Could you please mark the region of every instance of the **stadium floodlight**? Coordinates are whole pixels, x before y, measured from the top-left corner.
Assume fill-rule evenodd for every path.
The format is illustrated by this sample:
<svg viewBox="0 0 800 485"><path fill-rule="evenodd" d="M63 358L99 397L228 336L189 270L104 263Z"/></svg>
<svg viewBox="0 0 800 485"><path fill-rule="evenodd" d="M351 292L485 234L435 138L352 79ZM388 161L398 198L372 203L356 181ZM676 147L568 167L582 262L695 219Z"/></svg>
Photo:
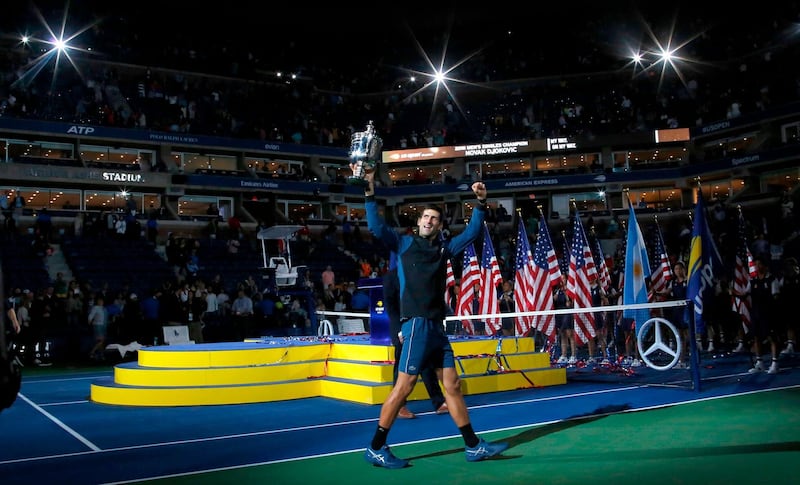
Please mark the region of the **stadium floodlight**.
<svg viewBox="0 0 800 485"><path fill-rule="evenodd" d="M48 34L49 38L45 39L25 34L20 37L21 42L27 45L44 44L43 53L24 66L22 75L12 85L28 86L49 63L53 62L53 78L51 84L55 84L62 57L68 61L82 78L81 73L70 53L72 51L90 53L91 49L81 48L71 42L79 36L96 25L99 20L84 26L67 36L66 31L68 20L68 9L65 8L60 30L58 35L37 8L35 14L42 23Z"/></svg>
<svg viewBox="0 0 800 485"><path fill-rule="evenodd" d="M705 34L705 30L688 33L684 32L679 35L676 31L677 18L673 18L672 24L663 29L653 27L644 17L640 16L644 39L632 39L625 41L619 46L621 58L626 59L626 63L621 69L631 69L633 78L644 76L654 78L657 72L659 77L658 85L659 91L667 76L676 76L686 86L685 71L695 69L700 65L701 61L686 55L686 48L696 39ZM657 35L656 31L665 32Z"/></svg>
<svg viewBox="0 0 800 485"><path fill-rule="evenodd" d="M453 63L448 57L448 48L450 37L449 29L441 35L444 40L440 57L435 62L422 45L415 35L411 33L412 40L416 49L422 57L421 67L417 69L398 66L398 70L402 72L403 76L391 84L400 88L411 86L417 88L405 96L402 102L409 102L430 88L433 88L433 104L431 109L432 116L437 106L441 105L442 97L446 96L448 102L452 102L462 115L465 115L465 111L455 95L454 88L456 84L468 85L476 87L483 87L482 84L470 82L457 76L457 70L473 58L482 52L484 48L479 48Z"/></svg>

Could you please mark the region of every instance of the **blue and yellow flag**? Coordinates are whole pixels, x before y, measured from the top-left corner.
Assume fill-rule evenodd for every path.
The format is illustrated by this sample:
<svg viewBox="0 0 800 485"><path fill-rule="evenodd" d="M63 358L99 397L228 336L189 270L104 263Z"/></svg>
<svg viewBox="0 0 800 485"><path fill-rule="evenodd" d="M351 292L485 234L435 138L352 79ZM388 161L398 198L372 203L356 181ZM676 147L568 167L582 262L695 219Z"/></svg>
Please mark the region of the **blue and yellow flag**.
<svg viewBox="0 0 800 485"><path fill-rule="evenodd" d="M694 305L695 327L698 338L705 332L705 322L703 317L705 304L710 304L714 294L714 287L718 278L724 271L722 261L711 233L706 221L706 213L702 192L698 189L697 201L694 218L689 260L687 298L692 301Z"/></svg>
<svg viewBox="0 0 800 485"><path fill-rule="evenodd" d="M644 238L634 212L633 206L628 199L629 211L628 227L626 245L625 268L623 291L623 305L648 303L648 290L646 280L650 275L650 265ZM637 335L642 325L649 319L650 309L623 309L623 318L633 319L635 322Z"/></svg>

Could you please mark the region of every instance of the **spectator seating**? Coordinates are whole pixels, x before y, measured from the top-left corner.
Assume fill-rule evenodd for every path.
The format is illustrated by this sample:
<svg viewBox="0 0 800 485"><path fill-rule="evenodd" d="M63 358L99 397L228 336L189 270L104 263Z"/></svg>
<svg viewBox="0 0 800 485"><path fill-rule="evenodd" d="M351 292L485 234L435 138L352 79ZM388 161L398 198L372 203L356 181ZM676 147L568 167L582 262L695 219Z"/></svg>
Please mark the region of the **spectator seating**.
<svg viewBox="0 0 800 485"><path fill-rule="evenodd" d="M45 256L38 253L33 244L34 240L33 236L25 234L12 238L4 238L0 244L0 262L2 266L4 280L3 284L7 295L16 288L36 290L47 287L50 283L50 277L45 262Z"/></svg>
<svg viewBox="0 0 800 485"><path fill-rule="evenodd" d="M106 282L111 290L119 290L127 287L130 291L142 294L148 294L152 288L161 287L165 281L169 281L173 276L172 270L156 251L154 247L143 240L135 240L119 238L82 238L64 238L61 246L66 260L77 280L91 283L92 287L99 288Z"/></svg>
<svg viewBox="0 0 800 485"><path fill-rule="evenodd" d="M226 240L222 238L210 239L203 238L200 242L197 252L200 268L197 276L204 281L211 281L216 275L220 275L226 286L224 290L230 294L235 294L237 284L252 276L258 281L260 269L263 265L262 255L252 247L248 241L242 241L236 254L228 253Z"/></svg>

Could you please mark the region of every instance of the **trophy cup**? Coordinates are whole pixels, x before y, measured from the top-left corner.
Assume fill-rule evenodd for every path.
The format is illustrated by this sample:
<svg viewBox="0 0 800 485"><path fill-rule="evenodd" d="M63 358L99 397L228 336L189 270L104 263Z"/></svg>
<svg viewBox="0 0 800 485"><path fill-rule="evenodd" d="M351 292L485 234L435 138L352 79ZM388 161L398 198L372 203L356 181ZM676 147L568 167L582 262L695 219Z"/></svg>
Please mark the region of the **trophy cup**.
<svg viewBox="0 0 800 485"><path fill-rule="evenodd" d="M353 171L353 175L347 178L347 183L351 185L363 186L367 186L368 182L364 178L368 171L374 171L379 159L382 148L382 140L377 135L371 120L367 125L365 131L358 132L354 132L351 137L351 146L349 156Z"/></svg>

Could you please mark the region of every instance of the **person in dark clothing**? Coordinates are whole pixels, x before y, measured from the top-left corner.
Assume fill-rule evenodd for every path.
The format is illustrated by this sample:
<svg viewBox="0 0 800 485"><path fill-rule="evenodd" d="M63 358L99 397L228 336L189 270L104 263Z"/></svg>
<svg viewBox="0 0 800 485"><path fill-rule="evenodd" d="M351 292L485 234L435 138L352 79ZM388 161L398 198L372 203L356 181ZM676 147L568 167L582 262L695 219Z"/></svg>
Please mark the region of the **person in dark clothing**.
<svg viewBox="0 0 800 485"><path fill-rule="evenodd" d="M39 232L43 237L44 241L49 244L51 242L52 232L52 217L47 208L42 208L38 213L35 221L35 225Z"/></svg>
<svg viewBox="0 0 800 485"><path fill-rule="evenodd" d="M390 269L383 277L383 299L384 309L388 315L391 340L394 350L393 383L396 383L398 374L398 364L402 353L403 341L400 336L401 326L399 295L399 287L396 269L390 264ZM420 375L430 397L436 414L445 414L449 412L434 369L429 366L421 370ZM416 417L404 404L398 413L398 418L411 419ZM390 259L394 261L395 256L393 252Z"/></svg>
<svg viewBox="0 0 800 485"><path fill-rule="evenodd" d="M162 294L161 288L154 288L149 296L141 301L142 321L142 325L137 334L137 340L144 345L149 345L152 341L154 345L161 339L163 322L161 318L162 314L161 308Z"/></svg>
<svg viewBox="0 0 800 485"><path fill-rule="evenodd" d="M184 291L184 288L177 285L171 288L171 291L163 296L163 301L159 304L162 320L168 325L180 325L185 324L188 320L188 310L181 295Z"/></svg>
<svg viewBox="0 0 800 485"><path fill-rule="evenodd" d="M410 461L395 457L386 443L389 431L416 384L421 370L428 366L434 367L437 377L445 389L445 398L450 415L464 438L466 461L479 461L500 454L509 446L506 442L490 443L478 437L472 427L455 365L454 353L443 324L447 311L444 295L446 284L446 260L462 251L480 236L485 219L487 190L482 182L472 183L472 189L478 200L469 223L462 233L446 240L440 237L443 213L441 207L425 206L417 219L417 234L401 234L386 224L379 214L374 194L374 171L366 174L365 207L369 230L384 243L387 248L397 254L397 267L402 337L404 341L398 364L398 375L396 383L382 406L377 428L364 454L365 460L375 466L390 468L404 468Z"/></svg>
<svg viewBox="0 0 800 485"><path fill-rule="evenodd" d="M142 306L136 293L131 293L128 297L123 307L120 321L120 332L119 337L120 343L127 344L138 340L139 336L142 332L142 328L144 320Z"/></svg>
<svg viewBox="0 0 800 485"><path fill-rule="evenodd" d="M769 270L769 259L764 256L755 258L756 270L756 276L751 279L751 309L750 336L752 340L752 349L754 361L754 366L747 372L754 373L766 371L770 374L776 374L779 370L778 360L779 356L778 347L779 338L777 334L776 314L775 314L777 287L775 283L775 277ZM770 368L766 369L762 360L762 350L764 343L770 346L771 362Z"/></svg>
<svg viewBox="0 0 800 485"><path fill-rule="evenodd" d="M16 302L15 297L6 298L0 287L0 296L4 301L4 315L0 321L0 411L10 407L17 398L21 386L22 376L22 364L17 350L16 337L23 330L17 315Z"/></svg>
<svg viewBox="0 0 800 485"><path fill-rule="evenodd" d="M780 283L780 290L777 300L778 305L777 312L780 315L790 315L794 308L794 306L800 299L800 267L795 257L787 257L784 262L785 266ZM795 353L795 346L797 335L797 323L795 319L791 318L783 318L778 321L781 331L780 336L785 338L786 347L779 353L782 355L790 355Z"/></svg>

